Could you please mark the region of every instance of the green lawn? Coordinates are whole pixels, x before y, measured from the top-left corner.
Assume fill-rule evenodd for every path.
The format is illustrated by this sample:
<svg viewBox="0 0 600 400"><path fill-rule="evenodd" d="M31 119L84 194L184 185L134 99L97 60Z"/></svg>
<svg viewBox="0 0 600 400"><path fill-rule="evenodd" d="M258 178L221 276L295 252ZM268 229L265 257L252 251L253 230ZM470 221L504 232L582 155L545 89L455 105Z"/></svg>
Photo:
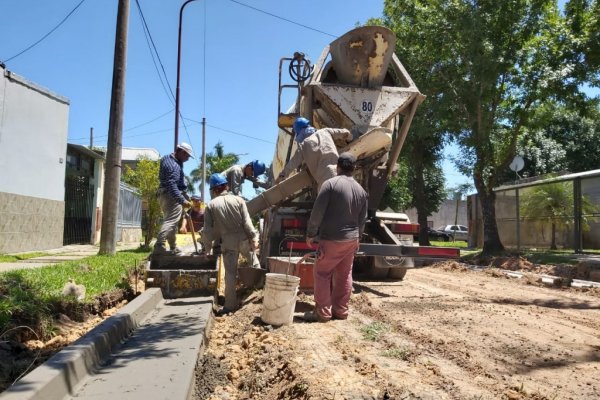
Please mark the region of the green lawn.
<svg viewBox="0 0 600 400"><path fill-rule="evenodd" d="M75 298L63 296L62 292L65 285L70 279L85 286L85 297L82 303L92 303L97 296L115 289L128 287L128 275L141 264L143 259L147 258L149 251L119 251L113 256L102 256L98 255L87 257L83 259L40 268L16 270L0 273L0 339L14 331L15 326L25 324L34 330L39 336L46 337L52 333L51 325L53 311L59 303L71 302L75 304L80 304Z"/></svg>
<svg viewBox="0 0 600 400"><path fill-rule="evenodd" d="M16 255L4 255L0 254L0 263L5 263L14 262L22 260L25 260L38 257L46 256L48 255L47 253L39 252L34 252L32 253L28 253Z"/></svg>

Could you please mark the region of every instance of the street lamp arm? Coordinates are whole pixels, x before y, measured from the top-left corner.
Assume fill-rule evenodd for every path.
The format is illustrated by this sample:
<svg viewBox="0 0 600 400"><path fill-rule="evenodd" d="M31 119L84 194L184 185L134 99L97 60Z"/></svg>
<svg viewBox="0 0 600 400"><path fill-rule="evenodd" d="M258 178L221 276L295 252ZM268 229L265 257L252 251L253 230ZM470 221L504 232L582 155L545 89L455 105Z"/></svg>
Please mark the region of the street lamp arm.
<svg viewBox="0 0 600 400"><path fill-rule="evenodd" d="M177 63L176 89L175 98L175 116L174 139L174 151L176 151L179 139L179 120L180 98L180 78L181 56L181 49L182 27L183 12L186 5L197 0L186 0L182 5L180 9L179 17L178 38Z"/></svg>

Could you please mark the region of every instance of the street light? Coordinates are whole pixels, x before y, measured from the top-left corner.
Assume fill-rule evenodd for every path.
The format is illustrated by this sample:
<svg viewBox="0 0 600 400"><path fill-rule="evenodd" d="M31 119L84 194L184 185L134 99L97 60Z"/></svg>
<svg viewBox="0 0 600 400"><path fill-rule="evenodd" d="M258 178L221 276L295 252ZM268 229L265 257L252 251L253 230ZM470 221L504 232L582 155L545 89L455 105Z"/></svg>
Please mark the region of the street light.
<svg viewBox="0 0 600 400"><path fill-rule="evenodd" d="M179 133L179 123L180 89L180 78L181 56L182 25L183 12L186 5L197 0L188 0L183 3L180 9L179 17L178 36L177 70L176 83L175 108L175 130L174 151L177 149Z"/></svg>
<svg viewBox="0 0 600 400"><path fill-rule="evenodd" d="M177 66L176 88L175 101L175 117L174 140L174 151L176 151L179 140L179 125L180 93L180 79L181 57L181 49L182 27L183 12L186 5L197 0L187 0L181 5L179 16L178 39ZM206 156L205 153L205 130L206 122L203 116L202 123L202 169L201 192L202 202L205 198L204 194L205 186Z"/></svg>

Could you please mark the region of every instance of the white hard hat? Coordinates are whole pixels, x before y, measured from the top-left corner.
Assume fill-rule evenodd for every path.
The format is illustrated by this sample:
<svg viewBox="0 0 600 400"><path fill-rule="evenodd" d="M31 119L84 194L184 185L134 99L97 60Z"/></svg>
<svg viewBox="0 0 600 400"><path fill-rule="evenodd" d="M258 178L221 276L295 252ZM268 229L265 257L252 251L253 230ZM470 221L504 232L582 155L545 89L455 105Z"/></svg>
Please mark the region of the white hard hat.
<svg viewBox="0 0 600 400"><path fill-rule="evenodd" d="M177 147L178 149L182 149L183 150L192 158L194 158L193 155L193 151L192 147L188 143L182 142Z"/></svg>

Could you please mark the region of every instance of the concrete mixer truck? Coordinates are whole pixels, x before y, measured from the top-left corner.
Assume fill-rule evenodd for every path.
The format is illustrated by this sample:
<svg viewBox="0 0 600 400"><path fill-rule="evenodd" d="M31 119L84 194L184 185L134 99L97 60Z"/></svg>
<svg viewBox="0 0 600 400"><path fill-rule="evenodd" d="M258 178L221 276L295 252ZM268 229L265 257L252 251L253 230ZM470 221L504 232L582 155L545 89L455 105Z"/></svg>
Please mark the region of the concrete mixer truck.
<svg viewBox="0 0 600 400"><path fill-rule="evenodd" d="M354 176L369 194L368 217L354 267L380 278L402 279L407 269L413 267L415 258L453 258L459 255L458 249L413 246L413 237L418 231L418 225L411 223L404 213L377 211L387 184L394 173L398 158L416 110L424 98L395 53L395 34L387 28L378 26L365 26L353 30L336 39L324 49L319 59L313 66L301 52L280 60L279 77L278 137L272 165L272 175L277 177L295 151L295 143L291 127L296 118L300 116L307 118L315 128L347 128L353 137L335 143L339 152L349 151L357 157L357 166ZM261 214L261 263L268 264L266 258L299 256L315 250L308 247L304 240L306 226L316 194L314 180L306 169L301 167L294 175L258 195L247 203L251 215ZM291 90L295 104L284 112L281 107L282 101Z"/></svg>

